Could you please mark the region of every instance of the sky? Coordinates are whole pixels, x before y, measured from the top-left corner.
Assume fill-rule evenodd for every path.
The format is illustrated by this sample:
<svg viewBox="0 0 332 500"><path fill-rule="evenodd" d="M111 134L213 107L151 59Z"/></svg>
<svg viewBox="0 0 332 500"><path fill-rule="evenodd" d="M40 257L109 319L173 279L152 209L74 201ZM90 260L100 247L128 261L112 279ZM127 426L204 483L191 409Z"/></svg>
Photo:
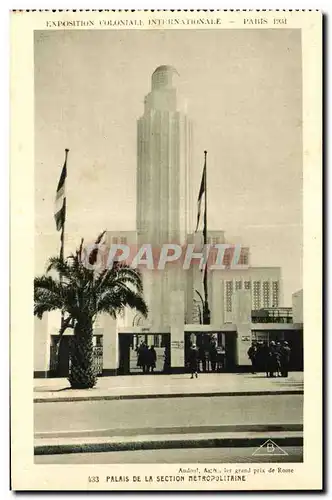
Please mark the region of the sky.
<svg viewBox="0 0 332 500"><path fill-rule="evenodd" d="M186 100L188 113L194 124L193 159L192 172L195 200L198 194L203 162L203 150L208 150L208 228L225 230L228 241L249 245L251 249L251 264L255 266L277 266L282 268L284 305L291 305L291 294L302 287L302 63L300 30L219 30L60 30L35 32L35 267L38 274L43 272L47 258L59 252L59 235L56 231L54 219L54 197L64 158L64 149L69 147L67 189L66 253L73 251L83 235L90 242L102 230L134 230L136 226L136 122L143 112L144 96L151 90L151 76L157 65L173 65L180 75L177 82L179 92Z"/></svg>

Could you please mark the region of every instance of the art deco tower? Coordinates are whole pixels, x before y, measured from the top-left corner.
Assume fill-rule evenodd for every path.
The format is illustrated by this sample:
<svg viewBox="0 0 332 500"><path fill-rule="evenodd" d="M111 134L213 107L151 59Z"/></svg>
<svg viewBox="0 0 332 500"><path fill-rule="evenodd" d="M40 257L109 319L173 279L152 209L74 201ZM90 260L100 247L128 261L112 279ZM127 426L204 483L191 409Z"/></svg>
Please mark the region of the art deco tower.
<svg viewBox="0 0 332 500"><path fill-rule="evenodd" d="M152 75L152 89L145 99L143 116L138 120L137 209L137 222L138 244L149 243L154 246L160 246L164 243L173 243L184 244L187 235L192 229L192 217L190 176L192 125L185 113L180 110L175 82L178 76L177 70L170 66L159 66ZM150 321L165 325L169 323L167 305L169 301L170 292L174 290L183 289L183 280L178 273L168 272L145 273L144 283L146 299L150 310Z"/></svg>

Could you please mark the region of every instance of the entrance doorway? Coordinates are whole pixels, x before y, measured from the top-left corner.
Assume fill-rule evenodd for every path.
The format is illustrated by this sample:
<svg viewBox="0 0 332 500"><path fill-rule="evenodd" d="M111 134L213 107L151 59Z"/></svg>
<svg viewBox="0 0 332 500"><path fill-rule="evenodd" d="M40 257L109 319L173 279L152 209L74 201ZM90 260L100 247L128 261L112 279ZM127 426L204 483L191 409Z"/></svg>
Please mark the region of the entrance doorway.
<svg viewBox="0 0 332 500"><path fill-rule="evenodd" d="M224 335L225 340L226 362L226 371L228 372L232 372L236 371L237 362L236 355L237 336L237 332L226 332Z"/></svg>
<svg viewBox="0 0 332 500"><path fill-rule="evenodd" d="M202 333L196 332L185 332L185 357L186 365L188 364L190 348L194 342L196 344L199 354L199 372L231 372L235 370L236 364L236 332L206 332Z"/></svg>
<svg viewBox="0 0 332 500"><path fill-rule="evenodd" d="M139 334L121 333L119 336L119 369L118 371L120 375L127 375L155 373L169 373L171 364L170 351L170 334L156 334L152 333L146 334Z"/></svg>
<svg viewBox="0 0 332 500"><path fill-rule="evenodd" d="M271 341L284 343L282 342L287 341L291 350L290 356L289 367L289 371L303 371L303 330L282 330L266 331L256 330L252 332L253 339L260 343L265 343L269 344Z"/></svg>

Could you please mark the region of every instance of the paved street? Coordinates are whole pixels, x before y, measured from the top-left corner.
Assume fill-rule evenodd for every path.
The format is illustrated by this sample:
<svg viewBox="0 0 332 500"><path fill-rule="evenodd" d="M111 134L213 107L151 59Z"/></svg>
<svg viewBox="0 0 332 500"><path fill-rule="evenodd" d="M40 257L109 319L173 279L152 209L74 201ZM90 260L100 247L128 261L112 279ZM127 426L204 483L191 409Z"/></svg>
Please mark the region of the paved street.
<svg viewBox="0 0 332 500"><path fill-rule="evenodd" d="M303 401L303 395L273 395L271 396L248 396L198 397L130 400L92 401L75 402L35 403L34 407L35 417L35 432L111 429L137 429L163 427L185 427L230 424L281 424L302 423Z"/></svg>
<svg viewBox="0 0 332 500"><path fill-rule="evenodd" d="M97 398L102 399L128 397L134 399L140 397L166 397L182 395L188 396L197 394L202 395L225 395L279 393L303 393L303 373L299 372L289 373L289 378L266 378L264 374L236 373L218 373L200 374L198 379L191 380L189 374L155 375L148 374L144 375L108 377L99 377L96 388L83 390L70 390L68 380L59 378L49 379L34 379L34 400L39 402L73 400L78 398L88 400Z"/></svg>
<svg viewBox="0 0 332 500"><path fill-rule="evenodd" d="M35 463L42 464L105 464L128 463L234 463L273 462L287 463L296 462L302 462L303 447L282 447L288 455L268 456L252 456L257 448L220 448L152 450L124 451L102 453L85 453L54 455L35 456Z"/></svg>

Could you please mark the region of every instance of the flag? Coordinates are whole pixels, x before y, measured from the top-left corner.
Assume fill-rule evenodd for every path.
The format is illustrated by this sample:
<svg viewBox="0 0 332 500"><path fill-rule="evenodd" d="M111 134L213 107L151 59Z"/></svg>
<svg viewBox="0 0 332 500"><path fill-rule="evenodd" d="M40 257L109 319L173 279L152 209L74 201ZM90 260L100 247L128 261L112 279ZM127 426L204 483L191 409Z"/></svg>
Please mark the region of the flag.
<svg viewBox="0 0 332 500"><path fill-rule="evenodd" d="M100 243L106 232L107 231L103 231L98 237L95 242L95 244L94 248L90 254L89 257L89 263L90 265L94 265L97 261L99 248Z"/></svg>
<svg viewBox="0 0 332 500"><path fill-rule="evenodd" d="M201 215L201 211L202 203L204 200L205 193L206 187L206 164L205 162L204 166L201 183L198 197L197 206L197 223L195 232L197 232L199 226Z"/></svg>
<svg viewBox="0 0 332 500"><path fill-rule="evenodd" d="M55 204L55 211L54 215L56 224L57 231L59 231L63 228L66 216L66 204L65 185L67 174L67 156L68 150L66 150L65 162L64 163L61 174L58 184L56 193Z"/></svg>

